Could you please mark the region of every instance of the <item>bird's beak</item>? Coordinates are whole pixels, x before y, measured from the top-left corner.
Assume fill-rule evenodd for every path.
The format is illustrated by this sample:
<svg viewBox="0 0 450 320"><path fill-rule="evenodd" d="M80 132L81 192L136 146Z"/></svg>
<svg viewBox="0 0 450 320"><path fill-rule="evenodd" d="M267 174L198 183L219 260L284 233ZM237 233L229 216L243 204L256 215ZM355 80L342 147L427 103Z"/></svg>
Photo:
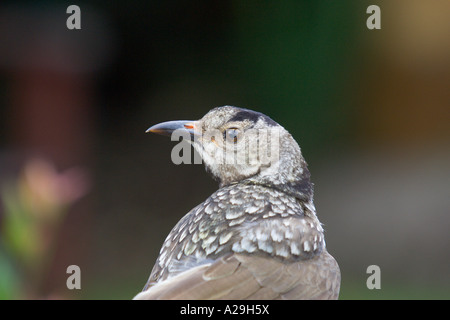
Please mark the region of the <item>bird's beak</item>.
<svg viewBox="0 0 450 320"><path fill-rule="evenodd" d="M147 133L150 132L162 135L170 136L174 131L179 130L186 130L190 133L192 140L196 136L200 135L200 129L198 121L184 120L178 120L176 121L169 121L157 124L153 126L146 130Z"/></svg>

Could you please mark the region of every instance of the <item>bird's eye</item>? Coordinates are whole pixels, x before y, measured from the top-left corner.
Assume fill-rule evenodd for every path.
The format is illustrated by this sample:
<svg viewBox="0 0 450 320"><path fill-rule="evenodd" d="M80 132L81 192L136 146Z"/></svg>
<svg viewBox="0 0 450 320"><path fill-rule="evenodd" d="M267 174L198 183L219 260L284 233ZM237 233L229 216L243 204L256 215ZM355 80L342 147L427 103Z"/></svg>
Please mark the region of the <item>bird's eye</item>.
<svg viewBox="0 0 450 320"><path fill-rule="evenodd" d="M241 131L237 128L229 128L225 130L223 134L224 134L224 138L225 140L230 142L237 143L239 138L240 132Z"/></svg>

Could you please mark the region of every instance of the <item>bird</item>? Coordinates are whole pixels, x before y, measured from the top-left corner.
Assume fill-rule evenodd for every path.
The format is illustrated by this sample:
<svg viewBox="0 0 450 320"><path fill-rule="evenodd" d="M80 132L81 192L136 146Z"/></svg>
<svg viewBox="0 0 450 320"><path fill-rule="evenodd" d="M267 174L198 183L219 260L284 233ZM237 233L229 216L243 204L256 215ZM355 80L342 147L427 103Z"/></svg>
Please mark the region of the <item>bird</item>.
<svg viewBox="0 0 450 320"><path fill-rule="evenodd" d="M317 216L313 200L313 186L307 164L302 155L299 145L287 130L265 114L248 109L231 106L220 106L212 109L199 120L166 121L151 127L146 131L167 136L179 131L200 155L207 172L219 183L219 189L180 219L165 240L145 286L133 299L140 300L180 300L275 300L338 299L341 279L338 263L326 248L323 227Z"/></svg>

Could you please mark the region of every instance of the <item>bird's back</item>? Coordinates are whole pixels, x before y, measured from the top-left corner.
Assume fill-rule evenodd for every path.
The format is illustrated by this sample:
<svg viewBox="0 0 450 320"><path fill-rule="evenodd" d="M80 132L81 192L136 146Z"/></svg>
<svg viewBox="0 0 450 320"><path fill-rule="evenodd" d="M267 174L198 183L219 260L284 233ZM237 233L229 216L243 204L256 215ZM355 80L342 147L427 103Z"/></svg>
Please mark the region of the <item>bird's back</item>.
<svg viewBox="0 0 450 320"><path fill-rule="evenodd" d="M224 187L215 192L205 201L193 209L181 219L166 238L144 291L148 290L147 297L152 291L160 298L199 299L216 298L234 299L251 298L317 298L321 297L334 298L339 290L339 269L336 262L326 251L322 227L315 215L313 203L306 203L281 191L260 185L248 184L244 182ZM253 283L246 292L236 292L235 280L240 287L243 282ZM193 291L193 272L197 278L196 286L219 289L213 292L198 288ZM183 278L189 279L184 284ZM171 287L176 284L176 291Z"/></svg>

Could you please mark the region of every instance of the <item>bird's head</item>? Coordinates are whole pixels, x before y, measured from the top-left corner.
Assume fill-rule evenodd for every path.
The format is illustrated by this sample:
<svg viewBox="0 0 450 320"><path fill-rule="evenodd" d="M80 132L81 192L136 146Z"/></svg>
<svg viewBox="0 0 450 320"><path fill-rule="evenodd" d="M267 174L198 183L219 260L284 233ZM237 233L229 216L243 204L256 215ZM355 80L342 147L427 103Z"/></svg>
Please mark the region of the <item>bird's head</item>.
<svg viewBox="0 0 450 320"><path fill-rule="evenodd" d="M179 133L194 146L195 150L199 153L208 172L223 186L239 182L262 185L280 190L303 200L311 200L313 192L307 165L295 140L283 127L267 116L256 111L230 106L224 106L211 109L202 119L195 121L167 121L151 127L146 131L166 135L171 135L175 132Z"/></svg>

